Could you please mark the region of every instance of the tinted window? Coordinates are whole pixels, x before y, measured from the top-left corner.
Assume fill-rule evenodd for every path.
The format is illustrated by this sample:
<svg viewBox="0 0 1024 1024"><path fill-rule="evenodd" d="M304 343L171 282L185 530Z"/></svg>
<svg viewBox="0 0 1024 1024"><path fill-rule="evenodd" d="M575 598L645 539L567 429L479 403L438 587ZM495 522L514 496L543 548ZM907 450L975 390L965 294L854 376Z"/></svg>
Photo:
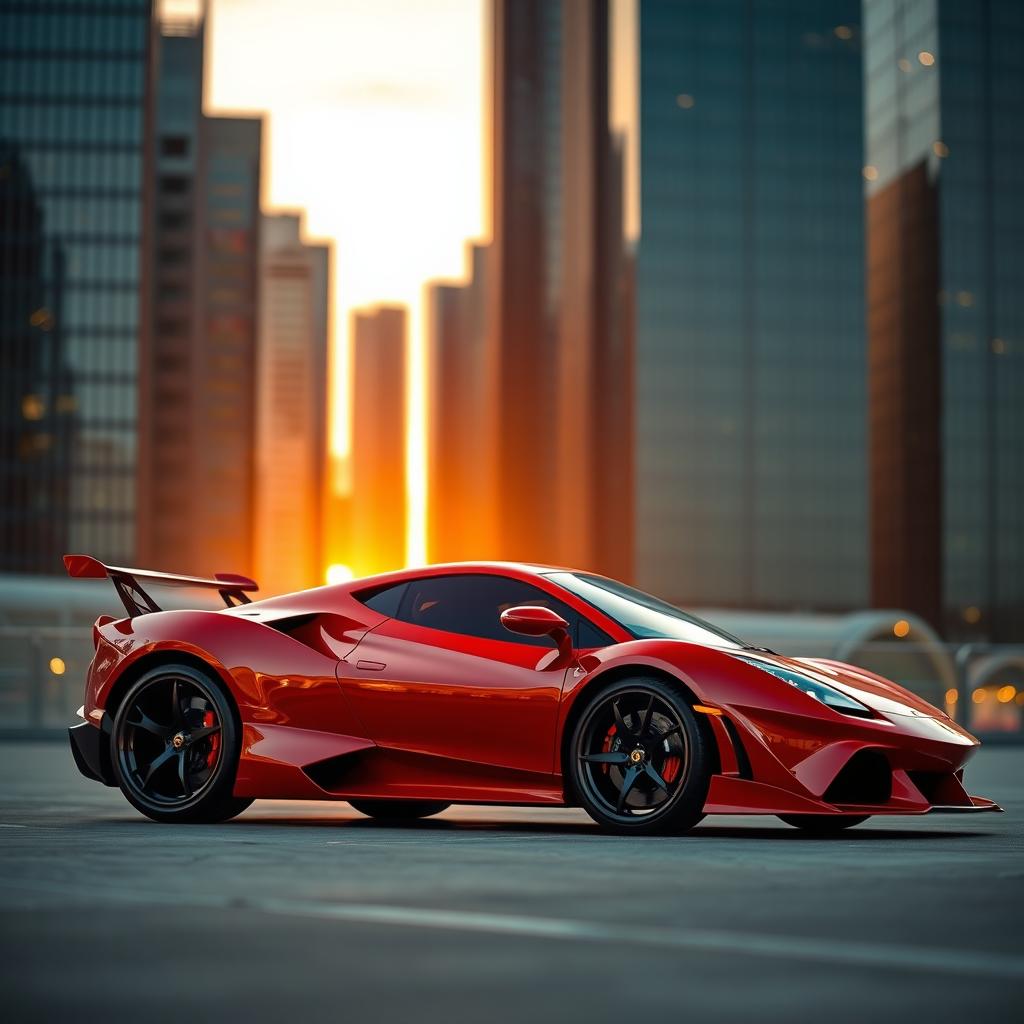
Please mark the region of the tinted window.
<svg viewBox="0 0 1024 1024"><path fill-rule="evenodd" d="M392 618L396 617L401 600L408 585L406 581L371 591L364 591L356 596L364 605L381 614Z"/></svg>
<svg viewBox="0 0 1024 1024"><path fill-rule="evenodd" d="M743 641L708 623L650 595L612 580L597 576L560 572L548 574L549 578L567 590L571 591L621 625L635 638L666 638L726 648L745 648Z"/></svg>
<svg viewBox="0 0 1024 1024"><path fill-rule="evenodd" d="M552 642L546 637L527 637L510 632L500 622L500 615L505 609L520 605L535 605L550 608L569 622L575 639L579 615L562 602L530 584L506 577L487 575L465 575L461 576L438 576L410 582L397 617L412 624L482 638L550 647Z"/></svg>
<svg viewBox="0 0 1024 1024"><path fill-rule="evenodd" d="M613 639L588 621L581 618L579 622L579 631L575 646L581 649L601 648L616 643Z"/></svg>

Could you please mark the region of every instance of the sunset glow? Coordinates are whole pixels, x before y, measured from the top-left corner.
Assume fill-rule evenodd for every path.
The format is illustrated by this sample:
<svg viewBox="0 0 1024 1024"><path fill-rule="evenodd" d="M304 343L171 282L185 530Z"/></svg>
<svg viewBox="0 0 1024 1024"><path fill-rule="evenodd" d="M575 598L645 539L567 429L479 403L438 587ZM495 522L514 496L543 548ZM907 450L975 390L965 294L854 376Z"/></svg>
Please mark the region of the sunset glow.
<svg viewBox="0 0 1024 1024"><path fill-rule="evenodd" d="M326 582L331 585L347 582L354 578L353 570L347 565L338 563L334 563L328 567L326 574Z"/></svg>
<svg viewBox="0 0 1024 1024"><path fill-rule="evenodd" d="M408 562L413 565L425 560L425 433L422 287L429 279L462 275L465 239L479 236L483 223L482 167L483 11L479 0L219 0L211 0L206 74L210 113L265 112L263 203L267 210L305 208L308 235L334 241L334 283L331 447L336 456L349 452L349 311L379 301L404 302L410 309L409 496Z"/></svg>

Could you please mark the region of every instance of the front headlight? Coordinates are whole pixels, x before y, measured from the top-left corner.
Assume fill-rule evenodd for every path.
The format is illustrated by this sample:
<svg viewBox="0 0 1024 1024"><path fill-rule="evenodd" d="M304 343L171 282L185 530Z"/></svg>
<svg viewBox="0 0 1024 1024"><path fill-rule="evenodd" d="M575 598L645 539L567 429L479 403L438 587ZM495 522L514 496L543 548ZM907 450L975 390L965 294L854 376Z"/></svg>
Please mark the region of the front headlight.
<svg viewBox="0 0 1024 1024"><path fill-rule="evenodd" d="M840 713L858 717L874 717L873 712L867 707L848 695L826 684L797 672L782 667L772 663L737 655L733 655L740 660L772 675L784 682L801 690L810 696Z"/></svg>

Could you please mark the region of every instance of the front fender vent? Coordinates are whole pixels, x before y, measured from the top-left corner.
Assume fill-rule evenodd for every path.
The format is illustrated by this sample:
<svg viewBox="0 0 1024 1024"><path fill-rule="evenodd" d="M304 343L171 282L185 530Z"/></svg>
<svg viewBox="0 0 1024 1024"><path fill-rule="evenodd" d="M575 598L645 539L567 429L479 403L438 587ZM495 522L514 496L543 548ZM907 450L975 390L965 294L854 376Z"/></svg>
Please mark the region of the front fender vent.
<svg viewBox="0 0 1024 1024"><path fill-rule="evenodd" d="M749 756L735 725L728 717L723 715L720 719L732 744L737 764L738 776L742 779L753 780L753 773Z"/></svg>

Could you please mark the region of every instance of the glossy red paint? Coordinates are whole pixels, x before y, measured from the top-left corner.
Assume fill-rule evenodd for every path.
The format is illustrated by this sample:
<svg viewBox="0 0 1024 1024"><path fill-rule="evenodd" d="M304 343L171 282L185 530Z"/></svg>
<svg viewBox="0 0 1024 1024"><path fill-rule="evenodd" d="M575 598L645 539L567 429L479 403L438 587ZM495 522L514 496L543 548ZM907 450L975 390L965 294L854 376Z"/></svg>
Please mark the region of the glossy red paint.
<svg viewBox="0 0 1024 1024"><path fill-rule="evenodd" d="M392 798L476 803L557 805L567 803L562 764L564 742L589 694L615 678L655 674L674 680L686 689L713 744L718 759L705 809L708 814L920 814L937 808L986 809L994 805L963 790L961 770L979 742L936 708L888 680L839 663L743 653L768 665L799 670L868 706L870 718L841 713L722 648L665 639L633 639L623 627L547 577L548 568L517 563L473 563L408 570L214 611L160 611L117 620L102 616L94 628L96 650L87 678L84 718L98 728L112 713L129 684L157 659L191 659L208 667L231 695L242 727L242 748L235 786L236 796L302 799ZM368 607L359 595L413 579L470 573L518 579L548 594L615 641L598 650L571 650L563 618L545 609L512 610L523 631L563 638L562 650L524 642L510 630L507 641L464 635L399 620ZM853 758L881 757L891 769L891 793L877 803L842 803L838 782ZM97 573L92 563L74 562L77 575Z"/></svg>

